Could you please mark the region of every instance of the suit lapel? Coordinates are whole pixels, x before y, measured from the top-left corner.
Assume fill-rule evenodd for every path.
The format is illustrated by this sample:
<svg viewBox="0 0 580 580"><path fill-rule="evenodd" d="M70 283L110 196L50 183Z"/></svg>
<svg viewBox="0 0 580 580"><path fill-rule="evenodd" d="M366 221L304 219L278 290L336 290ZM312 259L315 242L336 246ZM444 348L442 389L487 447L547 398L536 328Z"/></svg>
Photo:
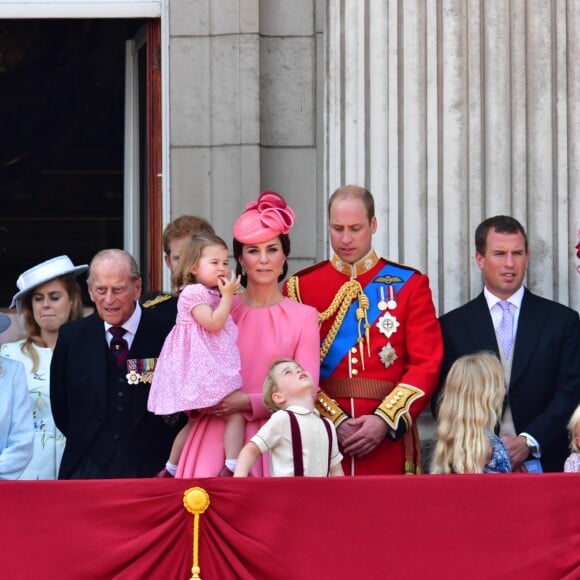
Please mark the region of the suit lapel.
<svg viewBox="0 0 580 580"><path fill-rule="evenodd" d="M135 359L150 358L152 352L157 354L151 336L152 322L147 311L143 309L138 327L128 355L128 359ZM137 425L146 411L150 385L143 383L138 383L137 385L133 385L129 388L133 389L131 418L133 427Z"/></svg>
<svg viewBox="0 0 580 580"><path fill-rule="evenodd" d="M482 292L477 298L472 301L467 322L469 335L475 350L489 350L494 352L499 356L498 346L492 319L489 310L487 302Z"/></svg>
<svg viewBox="0 0 580 580"><path fill-rule="evenodd" d="M521 311L519 316L514 349L510 387L515 385L521 376L522 372L528 367L528 363L531 356L535 355L536 345L547 321L547 314L545 310L536 308L536 297L526 289L522 300Z"/></svg>
<svg viewBox="0 0 580 580"><path fill-rule="evenodd" d="M150 321L147 316L147 313L143 308L140 321L133 342L129 351L128 358L140 358L146 355L151 346L149 338L150 330Z"/></svg>
<svg viewBox="0 0 580 580"><path fill-rule="evenodd" d="M108 352L103 320L95 313L87 318L90 327L87 333L87 355L85 360L90 361L89 366L90 377L92 386L96 394L98 401L102 408L106 408L107 394L107 360Z"/></svg>

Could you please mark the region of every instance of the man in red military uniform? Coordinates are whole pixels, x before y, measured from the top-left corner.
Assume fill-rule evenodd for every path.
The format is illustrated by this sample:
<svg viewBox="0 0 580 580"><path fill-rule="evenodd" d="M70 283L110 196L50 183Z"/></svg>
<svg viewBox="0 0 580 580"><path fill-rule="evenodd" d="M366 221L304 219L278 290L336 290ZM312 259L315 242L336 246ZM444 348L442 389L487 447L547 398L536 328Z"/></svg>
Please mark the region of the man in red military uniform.
<svg viewBox="0 0 580 580"><path fill-rule="evenodd" d="M421 473L418 434L415 422L436 389L443 352L442 336L434 307L427 277L416 270L378 257L372 248L372 236L377 228L373 198L368 190L353 185L338 188L328 201L330 238L334 254L331 260L319 263L292 276L285 285L286 294L297 301L314 306L319 312L321 343L321 389L317 403L319 411L334 422L345 458L343 462L345 474L361 475Z"/></svg>

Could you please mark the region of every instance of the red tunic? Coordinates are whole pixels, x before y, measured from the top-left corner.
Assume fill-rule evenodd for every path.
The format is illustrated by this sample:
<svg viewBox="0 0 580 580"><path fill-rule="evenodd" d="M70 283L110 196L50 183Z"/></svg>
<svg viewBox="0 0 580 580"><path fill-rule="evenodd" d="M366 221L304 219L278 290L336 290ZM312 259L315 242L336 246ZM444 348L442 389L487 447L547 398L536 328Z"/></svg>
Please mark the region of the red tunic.
<svg viewBox="0 0 580 580"><path fill-rule="evenodd" d="M403 268L410 276L394 297L397 306L381 310L379 317L369 321L370 357L365 340L359 349L357 331L352 333L352 346L331 373L330 378L376 379L392 383L394 387L387 386L387 394L373 399L356 396L357 392L351 392L348 397L333 397L337 404L351 417L374 414L389 423L389 435L373 452L362 458L344 457L343 466L346 474L401 474L405 472L405 436L436 390L443 353L443 345L440 327L435 312L427 276L403 265L391 263L398 268ZM343 285L350 280L352 272L363 288L377 277L388 262L372 253L348 272L346 265L335 257L332 262L326 261L295 274L284 287L284 291L299 301L315 307L320 314L327 309ZM375 305L389 299L389 283L381 285L365 292L370 302ZM391 324L396 327L388 336L377 327L377 321L387 313L396 319ZM325 339L334 320L335 314L320 327L321 341ZM356 316L351 312L347 316Z"/></svg>

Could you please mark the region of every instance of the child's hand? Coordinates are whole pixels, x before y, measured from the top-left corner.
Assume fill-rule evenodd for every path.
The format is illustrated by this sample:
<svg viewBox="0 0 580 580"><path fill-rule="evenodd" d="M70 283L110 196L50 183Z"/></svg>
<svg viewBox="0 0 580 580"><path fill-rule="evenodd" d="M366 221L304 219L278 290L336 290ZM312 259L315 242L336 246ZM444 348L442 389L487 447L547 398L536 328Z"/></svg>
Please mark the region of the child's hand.
<svg viewBox="0 0 580 580"><path fill-rule="evenodd" d="M240 276L236 276L234 272L230 271L227 277L220 277L218 280L218 288L222 296L227 295L231 296L239 289L240 285Z"/></svg>

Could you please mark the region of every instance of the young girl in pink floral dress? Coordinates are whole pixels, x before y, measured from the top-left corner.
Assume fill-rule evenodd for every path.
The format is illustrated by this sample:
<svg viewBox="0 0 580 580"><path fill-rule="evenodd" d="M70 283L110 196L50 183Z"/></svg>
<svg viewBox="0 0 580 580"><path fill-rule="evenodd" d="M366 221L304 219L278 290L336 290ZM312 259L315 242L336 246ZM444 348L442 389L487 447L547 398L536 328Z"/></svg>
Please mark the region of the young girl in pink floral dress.
<svg viewBox="0 0 580 580"><path fill-rule="evenodd" d="M203 233L192 237L182 248L179 262L174 273L174 287L182 287L178 301L178 313L175 325L166 339L156 364L148 402L148 409L158 415L171 415L181 411L191 411L210 407L241 387L239 351L237 345L237 328L230 315L233 296L240 286L240 279L232 272L228 273L228 252L226 243L216 235ZM235 469L236 459L243 445L245 422L242 413L233 413L225 416L226 426L224 434L225 464L219 476L232 476ZM174 476L183 446L197 413L189 413L188 423L176 437L165 469L159 476Z"/></svg>

